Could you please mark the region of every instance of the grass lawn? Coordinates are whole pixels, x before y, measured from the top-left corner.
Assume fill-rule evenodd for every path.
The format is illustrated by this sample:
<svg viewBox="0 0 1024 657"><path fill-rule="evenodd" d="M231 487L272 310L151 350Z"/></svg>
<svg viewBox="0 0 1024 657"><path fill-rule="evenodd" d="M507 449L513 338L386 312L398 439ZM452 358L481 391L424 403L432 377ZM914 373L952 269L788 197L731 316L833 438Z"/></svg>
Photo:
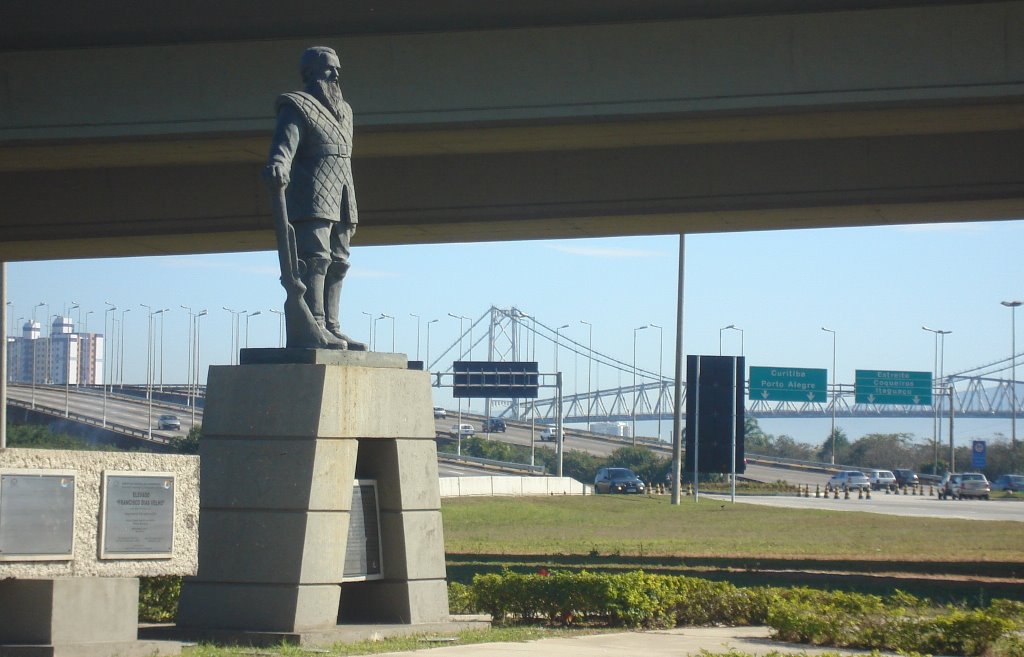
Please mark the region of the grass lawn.
<svg viewBox="0 0 1024 657"><path fill-rule="evenodd" d="M656 556L811 560L868 560L914 562L996 562L1024 564L1024 523L901 517L867 513L785 509L708 500L696 504L688 498L679 506L671 506L669 496L571 496L553 497L447 499L442 502L446 550L450 554L529 555Z"/></svg>

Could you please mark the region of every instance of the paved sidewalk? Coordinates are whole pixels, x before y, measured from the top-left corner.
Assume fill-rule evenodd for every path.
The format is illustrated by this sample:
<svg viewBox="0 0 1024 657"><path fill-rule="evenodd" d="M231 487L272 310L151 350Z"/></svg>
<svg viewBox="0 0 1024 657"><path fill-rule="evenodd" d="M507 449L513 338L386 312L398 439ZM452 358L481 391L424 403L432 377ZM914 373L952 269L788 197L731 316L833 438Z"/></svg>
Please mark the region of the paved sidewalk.
<svg viewBox="0 0 1024 657"><path fill-rule="evenodd" d="M668 630L591 635L575 637L551 638L519 643L490 643L427 648L411 652L386 653L377 657L400 657L412 654L427 657L502 657L506 656L525 657L591 657L604 656L681 657L687 655L700 655L701 651L722 652L733 650L756 655L762 655L775 651L814 655L838 650L772 641L769 637L769 630L765 627L715 628L681 628ZM845 654L866 654L870 651L841 650Z"/></svg>

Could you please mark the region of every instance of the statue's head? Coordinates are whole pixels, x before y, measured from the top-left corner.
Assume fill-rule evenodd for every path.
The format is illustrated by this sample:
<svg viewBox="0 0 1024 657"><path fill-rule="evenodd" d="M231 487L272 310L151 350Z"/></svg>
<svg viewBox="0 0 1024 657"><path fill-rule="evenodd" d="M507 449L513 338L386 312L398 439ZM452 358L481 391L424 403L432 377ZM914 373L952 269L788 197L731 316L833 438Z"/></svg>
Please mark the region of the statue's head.
<svg viewBox="0 0 1024 657"><path fill-rule="evenodd" d="M300 65L300 70L303 82L307 85L316 81L326 81L337 82L340 65L338 56L333 48L322 46L315 46L306 49L301 56Z"/></svg>

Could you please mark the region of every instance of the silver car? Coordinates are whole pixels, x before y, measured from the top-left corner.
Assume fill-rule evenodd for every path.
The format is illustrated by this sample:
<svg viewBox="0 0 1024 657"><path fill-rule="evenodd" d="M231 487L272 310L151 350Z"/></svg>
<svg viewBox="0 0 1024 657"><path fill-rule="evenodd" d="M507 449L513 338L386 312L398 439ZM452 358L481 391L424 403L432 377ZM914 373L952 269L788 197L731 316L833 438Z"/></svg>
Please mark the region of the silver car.
<svg viewBox="0 0 1024 657"><path fill-rule="evenodd" d="M866 490L870 488L870 483L868 478L863 472L851 470L846 471L841 471L833 475L829 480L827 485L829 489L844 490L852 490L857 489Z"/></svg>
<svg viewBox="0 0 1024 657"><path fill-rule="evenodd" d="M895 490L897 486L896 478L893 472L888 470L871 470L868 474L869 483L873 490L884 490L886 489Z"/></svg>

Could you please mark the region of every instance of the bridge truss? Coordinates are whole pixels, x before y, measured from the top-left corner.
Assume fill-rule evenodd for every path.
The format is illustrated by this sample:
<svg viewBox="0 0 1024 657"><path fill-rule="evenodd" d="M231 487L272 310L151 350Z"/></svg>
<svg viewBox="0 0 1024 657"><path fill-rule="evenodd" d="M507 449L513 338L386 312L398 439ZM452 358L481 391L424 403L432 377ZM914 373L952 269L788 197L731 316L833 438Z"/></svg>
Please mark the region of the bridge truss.
<svg viewBox="0 0 1024 657"><path fill-rule="evenodd" d="M560 333L560 327L554 328L516 307L505 309L492 306L464 330L456 341L428 365L433 372L454 360L537 361L538 339L547 348L585 358L595 373L611 370L614 377L624 374L639 379L636 385L601 388L598 375L593 390L563 395L564 423L585 423L623 421L672 420L674 413L673 380L595 350ZM1024 417L1024 393L1018 381L1014 397L1011 379L992 375L1007 373L1022 354L1007 358L949 375L937 381L933 393L934 405L884 405L855 403L853 384L837 384L824 402L770 402L763 400L749 400L746 409L747 416L757 418L831 418L834 403L836 418L927 418L948 416L951 402L955 418L1009 419L1014 416L1013 402L1016 398L1016 416ZM488 400L487 415L519 420L535 419L543 423L554 423L555 405L554 396L532 400Z"/></svg>

